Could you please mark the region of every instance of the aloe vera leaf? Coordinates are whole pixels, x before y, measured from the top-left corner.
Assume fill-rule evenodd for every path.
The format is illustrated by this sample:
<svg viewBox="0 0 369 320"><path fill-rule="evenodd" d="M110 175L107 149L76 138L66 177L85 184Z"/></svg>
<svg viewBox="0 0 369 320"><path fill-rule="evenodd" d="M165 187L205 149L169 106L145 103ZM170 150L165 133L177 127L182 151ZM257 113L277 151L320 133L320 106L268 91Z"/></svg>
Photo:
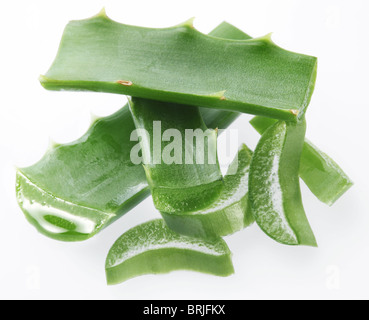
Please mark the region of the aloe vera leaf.
<svg viewBox="0 0 369 320"><path fill-rule="evenodd" d="M306 138L301 158L299 174L314 195L321 201L331 206L346 192L353 186L353 183L344 171L327 155L319 149ZM275 124L278 120L262 117L255 117L250 122L253 127L261 134L262 134L271 126Z"/></svg>
<svg viewBox="0 0 369 320"><path fill-rule="evenodd" d="M226 176L224 178L224 188L218 198L211 205L204 209L195 212L169 213L161 213L164 219L170 229L178 233L189 236L203 238L213 238L230 235L245 228L250 225L255 221L248 207L248 188L249 168L252 156L252 152L246 145L242 145L237 156L231 165Z"/></svg>
<svg viewBox="0 0 369 320"><path fill-rule="evenodd" d="M130 159L130 151L137 143L130 141L131 132L135 129L128 106L113 115L96 121L85 135L74 143L63 145L56 145L49 150L40 162L28 168L20 169L17 174L17 195L18 201L27 218L40 232L54 239L68 241L78 241L88 239L147 197L150 193L142 167L133 165Z"/></svg>
<svg viewBox="0 0 369 320"><path fill-rule="evenodd" d="M145 173L141 166L131 164L129 153L136 143L130 141L131 133L135 128L128 105L114 115L98 120L82 138L70 144L52 147L40 162L28 168L18 169L17 174L17 185L16 189L18 202L27 219L41 233L53 239L63 241L82 241L90 238L126 213L150 195ZM209 128L215 128L226 129L240 114L225 111L200 108L205 122ZM211 34L215 36L232 38L240 35L241 31L227 23L223 23L215 30Z"/></svg>
<svg viewBox="0 0 369 320"><path fill-rule="evenodd" d="M39 79L46 89L55 90L83 90L115 93L149 99L253 114L294 121L303 117L312 95L315 84L317 69L317 58L287 51L275 45L268 36L256 39L244 40L233 40L204 35L195 29L190 21L175 27L163 29L153 29L124 25L110 20L103 12L90 19L70 22L65 30L56 59L47 73Z"/></svg>
<svg viewBox="0 0 369 320"><path fill-rule="evenodd" d="M185 110L181 105L148 100L140 98L131 98L130 103L130 109L137 130L146 130L147 134L142 135L141 140L142 152L145 165L146 176L156 208L162 212L171 212L175 213L199 210L209 205L215 201L223 188L222 176L216 153L217 139L217 131L208 129L205 124L198 108L189 106ZM200 134L200 139L194 136L198 130ZM159 144L154 140L159 133ZM188 130L192 130L193 134L188 136ZM172 132L164 139L168 130ZM197 157L200 150L201 156ZM160 124L160 128L154 128Z"/></svg>
<svg viewBox="0 0 369 320"><path fill-rule="evenodd" d="M266 234L280 243L288 245L298 245L317 246L316 240L306 216L302 202L299 180L299 168L305 135L306 129L306 123L305 120L297 124L280 121L268 129L262 136L253 156L250 167L249 186L249 190L250 208L254 216L257 223Z"/></svg>
<svg viewBox="0 0 369 320"><path fill-rule="evenodd" d="M166 225L164 221L159 219L151 221L135 227L122 235L112 247L107 257L106 264L106 274L108 285L115 285L135 277L148 274L165 274L177 270L190 270L224 277L233 274L234 270L231 259L231 253L225 242L219 238L215 240L207 240L197 239L177 234L169 229Z"/></svg>

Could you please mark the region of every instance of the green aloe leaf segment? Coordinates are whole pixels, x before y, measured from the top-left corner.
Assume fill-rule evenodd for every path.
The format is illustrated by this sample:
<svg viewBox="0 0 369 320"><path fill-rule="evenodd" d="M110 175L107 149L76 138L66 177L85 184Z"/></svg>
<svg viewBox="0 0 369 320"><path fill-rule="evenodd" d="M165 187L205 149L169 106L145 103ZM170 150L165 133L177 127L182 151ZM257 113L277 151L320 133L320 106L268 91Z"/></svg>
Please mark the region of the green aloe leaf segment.
<svg viewBox="0 0 369 320"><path fill-rule="evenodd" d="M316 240L306 217L302 202L299 180L299 169L306 129L306 122L304 120L297 124L280 121L268 129L263 135L255 151L250 165L249 190L250 208L254 216L257 223L265 233L275 240L283 244L292 245L298 245L317 246Z"/></svg>
<svg viewBox="0 0 369 320"><path fill-rule="evenodd" d="M118 284L127 280L141 275L150 274L163 274L178 270L190 270L224 277L233 274L234 270L231 259L231 253L225 242L220 238L213 240L206 240L193 238L180 235L172 231L168 228L163 220L154 220L133 228L121 236L112 247L106 259L106 275L108 284L113 285Z"/></svg>
<svg viewBox="0 0 369 320"><path fill-rule="evenodd" d="M184 111L182 106L169 103L158 102L139 98L132 98L130 105L131 112L137 129L145 131L141 138L141 143L146 175L156 208L161 212L176 213L199 210L213 203L220 193L223 187L222 176L217 157L217 132L213 130L208 130L197 107L187 107Z"/></svg>
<svg viewBox="0 0 369 320"><path fill-rule="evenodd" d="M38 163L28 168L19 169L17 175L17 197L19 204L29 221L42 233L54 239L65 241L77 241L86 240L127 212L147 197L150 193L142 167L133 165L130 159L130 150L135 146L135 142L130 141L130 134L135 128L128 105L113 115L96 121L85 135L74 143L63 145L54 145Z"/></svg>
<svg viewBox="0 0 369 320"><path fill-rule="evenodd" d="M46 75L41 77L41 83L48 90L85 90L115 93L162 101L242 112L294 121L302 118L309 104L315 84L317 68L317 58L287 51L275 45L268 36L256 39L242 40L234 40L205 35L195 30L191 21L172 28L160 29L143 28L125 25L113 21L103 12L91 19L70 22L66 27L57 57ZM239 32L235 37L240 38Z"/></svg>

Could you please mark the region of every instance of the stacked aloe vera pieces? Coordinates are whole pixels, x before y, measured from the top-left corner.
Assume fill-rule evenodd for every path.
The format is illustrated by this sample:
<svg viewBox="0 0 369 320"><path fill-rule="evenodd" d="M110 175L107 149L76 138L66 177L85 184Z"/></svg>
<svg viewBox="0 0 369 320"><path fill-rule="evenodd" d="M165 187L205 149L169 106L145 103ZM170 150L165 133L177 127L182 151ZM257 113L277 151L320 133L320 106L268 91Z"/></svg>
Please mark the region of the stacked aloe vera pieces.
<svg viewBox="0 0 369 320"><path fill-rule="evenodd" d="M92 237L129 211L151 194L155 205L164 219L151 221L130 230L115 243L107 256L106 271L108 284L116 284L136 276L149 273L164 273L180 269L192 270L226 277L234 272L230 251L222 237L240 231L256 222L268 236L285 245L318 246L308 221L301 200L300 177L322 202L332 205L352 186L352 182L333 160L305 139L306 124L305 113L313 93L317 71L317 58L285 51L271 41L270 36L254 39L231 25L223 23L208 36L198 32L190 21L172 28L154 29L127 26L111 21L103 11L91 19L70 22L66 27L57 57L47 74L41 77L41 85L50 90L93 91L129 95L129 103L114 115L96 120L87 133L76 142L52 147L39 163L17 171L17 200L27 219L44 235L60 241L82 241ZM218 129L225 129L243 113L257 115L250 123L262 136L254 152L242 144L226 176L222 176L216 153ZM202 144L192 136L190 145L185 134L189 132L207 132ZM157 141L153 138L158 124L165 137ZM200 148L207 156L198 162ZM160 145L160 153L155 149L155 142Z"/></svg>

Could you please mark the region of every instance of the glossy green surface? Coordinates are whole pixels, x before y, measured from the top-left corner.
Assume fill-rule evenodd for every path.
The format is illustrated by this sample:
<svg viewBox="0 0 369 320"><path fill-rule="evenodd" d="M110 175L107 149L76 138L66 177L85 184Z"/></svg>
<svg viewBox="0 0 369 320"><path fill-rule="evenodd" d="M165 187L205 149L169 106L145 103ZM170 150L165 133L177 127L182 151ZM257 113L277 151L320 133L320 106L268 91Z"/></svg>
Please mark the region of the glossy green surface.
<svg viewBox="0 0 369 320"><path fill-rule="evenodd" d="M309 141L306 138L305 141L301 158L299 174L309 188L319 200L331 206L347 191L352 187L353 183L341 168L327 155L320 150ZM261 134L262 134L271 126L275 124L278 120L262 117L255 117L250 122L255 129Z"/></svg>
<svg viewBox="0 0 369 320"><path fill-rule="evenodd" d="M217 157L217 132L213 130L208 130L197 107L188 106L184 109L182 105L153 101L140 98L133 98L130 102L130 108L137 130L146 130L147 134L142 135L141 140L142 151L146 175L156 208L161 212L176 213L198 210L206 207L215 201L223 188L222 176ZM193 135L188 136L188 130L200 133L200 140ZM206 133L206 137L201 137L202 133ZM200 151L202 156L198 157ZM157 136L160 141L157 143Z"/></svg>
<svg viewBox="0 0 369 320"><path fill-rule="evenodd" d="M85 90L115 93L162 101L235 111L294 121L304 115L314 89L317 69L317 58L287 51L275 45L268 36L259 39L233 40L204 35L193 28L191 21L172 28L160 29L143 28L120 24L111 20L103 12L90 19L70 22L66 27L57 57L50 69L41 79L42 86L51 90ZM241 33L237 32L237 39L241 38Z"/></svg>
<svg viewBox="0 0 369 320"><path fill-rule="evenodd" d="M208 108L200 108L200 111L205 121L208 128L216 129L214 128L223 129L217 125L220 123L223 123L223 128L225 128L232 124L241 114L241 113L223 110L221 113L219 110ZM239 40L245 40L252 39L249 35L238 29L232 25L226 22L223 22L208 35L215 37L228 39Z"/></svg>
<svg viewBox="0 0 369 320"><path fill-rule="evenodd" d="M17 170L17 200L27 219L43 234L51 238L62 241L81 241L90 238L138 204L150 194L144 170L141 166L132 165L130 157L130 152L137 142L130 142L131 133L135 128L129 108L126 106L114 115L97 121L82 138L73 143L52 148L48 152L40 162L31 167ZM200 108L204 121L209 128L225 129L240 115L232 112ZM210 34L220 37L239 37L242 32L229 24L223 23Z"/></svg>
<svg viewBox="0 0 369 320"><path fill-rule="evenodd" d="M169 213L161 213L169 228L178 233L193 237L208 238L215 238L221 236L227 236L243 229L252 224L254 220L250 210L248 210L248 188L249 168L253 152L244 145L242 145L237 156L229 168L228 173L224 178L224 188L218 198L208 207L198 211L193 212Z"/></svg>
<svg viewBox="0 0 369 320"><path fill-rule="evenodd" d="M299 169L306 129L306 124L304 120L297 124L279 121L264 133L254 153L251 163L249 181L249 190L250 208L258 224L265 233L280 243L288 245L296 245L317 246L316 240L306 217L302 202L299 180Z"/></svg>
<svg viewBox="0 0 369 320"><path fill-rule="evenodd" d="M58 240L69 241L78 241L88 239L139 203L150 194L144 171L141 166L133 165L130 160L130 151L137 143L130 141L131 132L135 129L128 106L122 109L112 116L98 120L82 138L71 144L55 146L49 149L41 161L31 167L17 170L17 199L28 220L41 232L48 236Z"/></svg>
<svg viewBox="0 0 369 320"><path fill-rule="evenodd" d="M107 257L106 264L106 275L108 284L113 285L118 284L135 277L147 274L163 274L178 270L190 270L220 276L228 276L234 273L231 257L231 253L225 242L221 239L213 240L205 240L197 239L180 235L172 231L168 228L163 220L154 220L136 227L123 234L112 247Z"/></svg>

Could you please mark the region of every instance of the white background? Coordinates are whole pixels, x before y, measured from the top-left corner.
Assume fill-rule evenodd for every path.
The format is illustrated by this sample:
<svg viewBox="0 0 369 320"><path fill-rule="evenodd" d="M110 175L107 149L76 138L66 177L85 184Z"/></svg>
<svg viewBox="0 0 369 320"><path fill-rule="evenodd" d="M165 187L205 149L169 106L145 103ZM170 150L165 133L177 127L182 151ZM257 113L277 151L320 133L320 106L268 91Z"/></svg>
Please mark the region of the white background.
<svg viewBox="0 0 369 320"><path fill-rule="evenodd" d="M193 0L73 1L68 0L56 1L45 0L23 1L2 1L0 52L0 111L0 298L66 299L316 299L369 298L369 228L368 121L369 111L368 22L369 2L365 0L310 0L306 1L276 0ZM197 18L195 25L201 32L208 32L224 19L253 36L261 36L274 31L274 42L287 49L319 57L319 71L316 91L308 112L308 137L338 162L357 184L331 208L321 204L303 184L303 194L307 213L319 243L319 249L285 247L270 240L255 226L226 239L234 255L235 275L226 279L188 272L178 272L162 276L145 276L114 287L107 287L105 283L104 262L109 248L122 233L139 223L159 216L149 199L93 239L83 243L60 243L41 236L26 221L16 203L14 188L15 166L28 166L39 160L47 149L50 138L60 143L70 142L81 136L88 129L91 113L102 116L111 114L125 104L125 98L116 95L85 93L58 93L45 91L38 83L38 75L46 72L55 56L63 29L68 20L87 18L97 13L104 5L110 18L129 24L151 27L166 27L175 25L193 16ZM248 124L249 116L245 115L231 127L240 130L240 140L253 148L257 142L258 136Z"/></svg>

